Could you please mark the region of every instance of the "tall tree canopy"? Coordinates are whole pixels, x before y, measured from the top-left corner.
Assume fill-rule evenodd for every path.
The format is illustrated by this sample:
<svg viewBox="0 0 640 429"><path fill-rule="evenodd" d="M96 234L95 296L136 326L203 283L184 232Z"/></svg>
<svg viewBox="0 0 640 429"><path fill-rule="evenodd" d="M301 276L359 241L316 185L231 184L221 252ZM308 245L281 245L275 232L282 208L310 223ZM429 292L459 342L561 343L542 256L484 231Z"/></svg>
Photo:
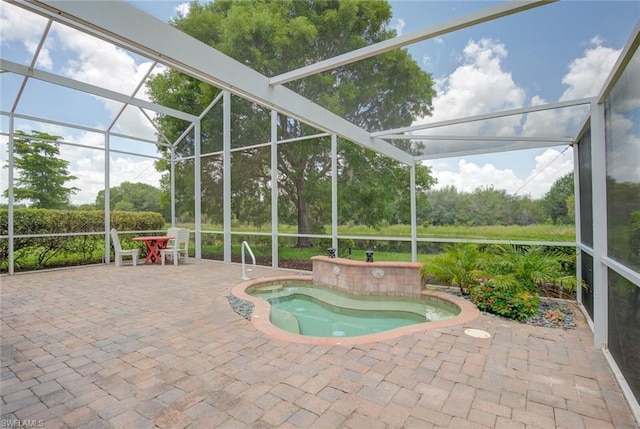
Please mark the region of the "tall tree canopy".
<svg viewBox="0 0 640 429"><path fill-rule="evenodd" d="M572 171L556 180L548 192L544 195L544 204L546 215L551 219L554 224L570 224L574 222L574 218L569 218L569 212L566 200L574 196L574 176Z"/></svg>
<svg viewBox="0 0 640 429"><path fill-rule="evenodd" d="M30 134L16 130L14 140L14 165L17 173L13 190L15 202L28 201L33 208L64 209L69 207L71 195L75 194L79 189L75 187L66 187L65 183L78 178L69 173L69 162L60 158L59 144L54 143L62 138L42 132L34 131ZM8 197L8 188L3 194Z"/></svg>
<svg viewBox="0 0 640 429"><path fill-rule="evenodd" d="M386 1L345 0L341 1L257 0L217 0L204 4L192 2L188 13L171 20L176 27L266 76L273 76L362 47L394 37L396 31L387 29L392 11ZM291 89L369 131L373 131L410 125L415 118L430 114L434 92L431 76L420 68L404 48L285 84ZM312 142L282 144L278 146L279 192L288 201L279 209L283 219L295 212L299 234L310 233L327 221L331 210L325 210L330 182L329 138L320 138ZM341 141L339 152L342 184L348 186L357 160L368 160L368 164L359 166L361 172L367 170L379 185L365 197L355 195L344 200L359 198L368 203L367 209L390 204L390 195L396 196L398 181L390 179L407 176L407 168L361 147ZM199 115L220 91L174 71L168 71L151 80L148 87L155 102ZM243 172L241 177L233 176L232 206L260 206L263 214L270 204L266 186L255 186L269 178L269 152L254 149L233 153L233 170ZM232 108L232 144L247 145L269 141L269 114L261 108L234 97ZM203 160L203 200L219 200L221 183L221 162L216 156ZM221 150L221 115L213 113L202 122L203 153ZM278 119L278 137L284 140L316 132L304 124L281 115ZM159 121L164 134L171 138L177 138L187 126L182 121L162 116ZM362 217L346 208L343 216L356 217L373 226L388 214L385 210L369 211ZM427 168L419 166L419 187L427 188L432 182ZM222 215L218 203L206 207L203 203L203 213L214 220ZM176 150L180 156L191 155L193 151L190 137ZM193 175L190 164L183 164L177 170L178 174ZM185 195L177 197L178 203L192 204L188 189ZM303 236L298 245L308 244ZM407 199L399 204L409 206ZM353 192L362 187L352 186ZM250 173L253 182L246 180Z"/></svg>
<svg viewBox="0 0 640 429"><path fill-rule="evenodd" d="M128 211L143 211L162 213L168 221L168 214L161 204L162 190L145 183L133 183L125 181L118 186L110 188L110 194L111 210ZM105 192L102 190L98 192L95 203L98 208L103 208Z"/></svg>
<svg viewBox="0 0 640 429"><path fill-rule="evenodd" d="M528 196L519 196L507 194L504 190L487 187L478 187L472 192L459 191L453 186L449 185L441 189L432 189L427 192L428 205L418 212L418 221L436 225L453 225L458 224L478 226L483 225L529 225L542 222L544 218L543 200L533 200Z"/></svg>

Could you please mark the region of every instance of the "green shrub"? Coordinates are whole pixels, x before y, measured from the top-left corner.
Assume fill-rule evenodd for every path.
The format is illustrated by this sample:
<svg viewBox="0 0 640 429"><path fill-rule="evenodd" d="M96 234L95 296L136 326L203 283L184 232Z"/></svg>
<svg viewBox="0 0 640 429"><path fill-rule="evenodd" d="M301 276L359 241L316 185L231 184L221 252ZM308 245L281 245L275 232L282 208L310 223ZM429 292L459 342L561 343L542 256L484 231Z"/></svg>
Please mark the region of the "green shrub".
<svg viewBox="0 0 640 429"><path fill-rule="evenodd" d="M468 288L473 303L481 310L519 321L529 318L537 314L539 310L539 297L533 293L523 288L515 287L498 287L492 279L478 279L473 285Z"/></svg>
<svg viewBox="0 0 640 429"><path fill-rule="evenodd" d="M468 294L467 287L473 283L475 278L482 275L482 264L480 251L478 246L474 244L456 244L445 246L446 252L435 257L428 263L423 266L421 270L422 279L435 278L450 285L459 287L461 294Z"/></svg>
<svg viewBox="0 0 640 429"><path fill-rule="evenodd" d="M101 261L104 247L104 211L57 210L24 208L15 208L13 222L14 230L14 265L17 270L32 270L56 266L89 264ZM121 231L128 230L158 230L164 228L164 220L161 214L149 212L132 212L110 211L111 226ZM3 238L0 242L0 270L6 270L8 266L8 240ZM8 235L8 209L0 209L0 235ZM53 234L47 237L19 237L26 235L39 235L41 234ZM129 237L121 237L126 244ZM87 234L85 235L66 235L74 233Z"/></svg>

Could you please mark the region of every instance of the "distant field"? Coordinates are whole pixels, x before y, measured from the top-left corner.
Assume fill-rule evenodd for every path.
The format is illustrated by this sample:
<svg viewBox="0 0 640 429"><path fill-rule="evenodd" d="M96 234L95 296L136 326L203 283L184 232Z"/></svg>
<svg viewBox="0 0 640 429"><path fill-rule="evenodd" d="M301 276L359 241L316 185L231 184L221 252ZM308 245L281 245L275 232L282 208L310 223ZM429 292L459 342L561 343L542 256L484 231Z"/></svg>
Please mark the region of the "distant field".
<svg viewBox="0 0 640 429"><path fill-rule="evenodd" d="M456 225L454 226L419 226L417 231L418 237L427 238L459 238L499 240L534 241L547 241L570 242L575 241L575 226L554 225L504 226L497 225L491 226L468 226ZM410 225L392 225L376 229L364 226L348 226L340 225L337 233L342 236L372 236L409 237L411 233ZM271 233L270 225L265 225L259 228L251 226L241 225L232 227L232 232L254 232ZM297 230L297 226L279 225L279 232L295 234ZM222 225L203 225L203 230L215 230L219 231L223 229ZM331 230L329 226L324 229L328 235ZM193 228L193 225L182 225Z"/></svg>
<svg viewBox="0 0 640 429"><path fill-rule="evenodd" d="M444 238L527 241L564 242L575 242L575 228L571 226L543 225L532 225L530 226L486 226L480 227L460 226L418 227L418 238ZM391 249L388 241L374 240L370 242L365 239L355 241L351 256L355 260L365 260L365 246L376 245L375 260L398 261L411 261L410 244L406 243ZM378 229L359 226L339 226L339 236L384 237L410 237L410 225L393 225ZM281 240L279 251L279 259L293 261L309 261L312 256L326 254L324 247L296 248L294 244L296 239L291 237ZM270 239L254 237L247 239L257 258L271 258ZM433 245L419 245L418 258L419 262L425 262L443 250L439 244ZM221 237L217 237L215 244L211 242L203 243L203 254L216 255L223 255ZM236 225L231 229L235 233L270 233L270 226L257 227ZM280 233L296 234L297 230L295 226L282 225L278 227ZM241 255L240 243L236 235L231 255ZM222 231L222 225L203 225L203 230ZM345 249L341 248L341 256L345 257ZM180 226L193 228L193 225L184 224Z"/></svg>

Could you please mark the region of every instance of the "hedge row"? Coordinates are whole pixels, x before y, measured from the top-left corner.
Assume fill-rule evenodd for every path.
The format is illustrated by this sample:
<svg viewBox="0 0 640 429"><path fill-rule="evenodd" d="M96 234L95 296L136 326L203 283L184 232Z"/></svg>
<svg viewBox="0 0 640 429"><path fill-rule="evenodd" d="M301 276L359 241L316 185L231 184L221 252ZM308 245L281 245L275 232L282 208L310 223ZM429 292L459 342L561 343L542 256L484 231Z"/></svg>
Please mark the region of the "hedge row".
<svg viewBox="0 0 640 429"><path fill-rule="evenodd" d="M101 234L96 235L14 238L14 262L17 270L29 270L46 268L54 266L87 264L101 261L105 237ZM104 211L76 211L18 208L14 210L14 235L56 234L75 233L104 233ZM161 214L148 212L132 212L112 211L110 215L111 227L120 230L158 230L164 227L165 222ZM8 270L8 239L0 239L0 270L4 271ZM0 235L8 236L8 209L0 209Z"/></svg>

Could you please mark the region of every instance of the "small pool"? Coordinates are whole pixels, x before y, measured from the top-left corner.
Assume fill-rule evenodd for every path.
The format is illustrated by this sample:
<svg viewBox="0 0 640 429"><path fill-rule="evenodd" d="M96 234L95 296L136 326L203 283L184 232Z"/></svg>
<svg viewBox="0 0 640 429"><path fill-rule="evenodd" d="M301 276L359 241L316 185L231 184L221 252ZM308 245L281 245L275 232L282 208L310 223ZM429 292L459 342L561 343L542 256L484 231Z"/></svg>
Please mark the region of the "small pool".
<svg viewBox="0 0 640 429"><path fill-rule="evenodd" d="M294 334L315 337L354 337L379 333L411 325L453 318L460 313L460 308L451 303L432 300L428 298L413 298L389 296L370 296L352 295L326 288L303 283L297 284L275 284L252 287L247 290L247 294L267 301L271 307L269 318L271 323L281 329Z"/></svg>

